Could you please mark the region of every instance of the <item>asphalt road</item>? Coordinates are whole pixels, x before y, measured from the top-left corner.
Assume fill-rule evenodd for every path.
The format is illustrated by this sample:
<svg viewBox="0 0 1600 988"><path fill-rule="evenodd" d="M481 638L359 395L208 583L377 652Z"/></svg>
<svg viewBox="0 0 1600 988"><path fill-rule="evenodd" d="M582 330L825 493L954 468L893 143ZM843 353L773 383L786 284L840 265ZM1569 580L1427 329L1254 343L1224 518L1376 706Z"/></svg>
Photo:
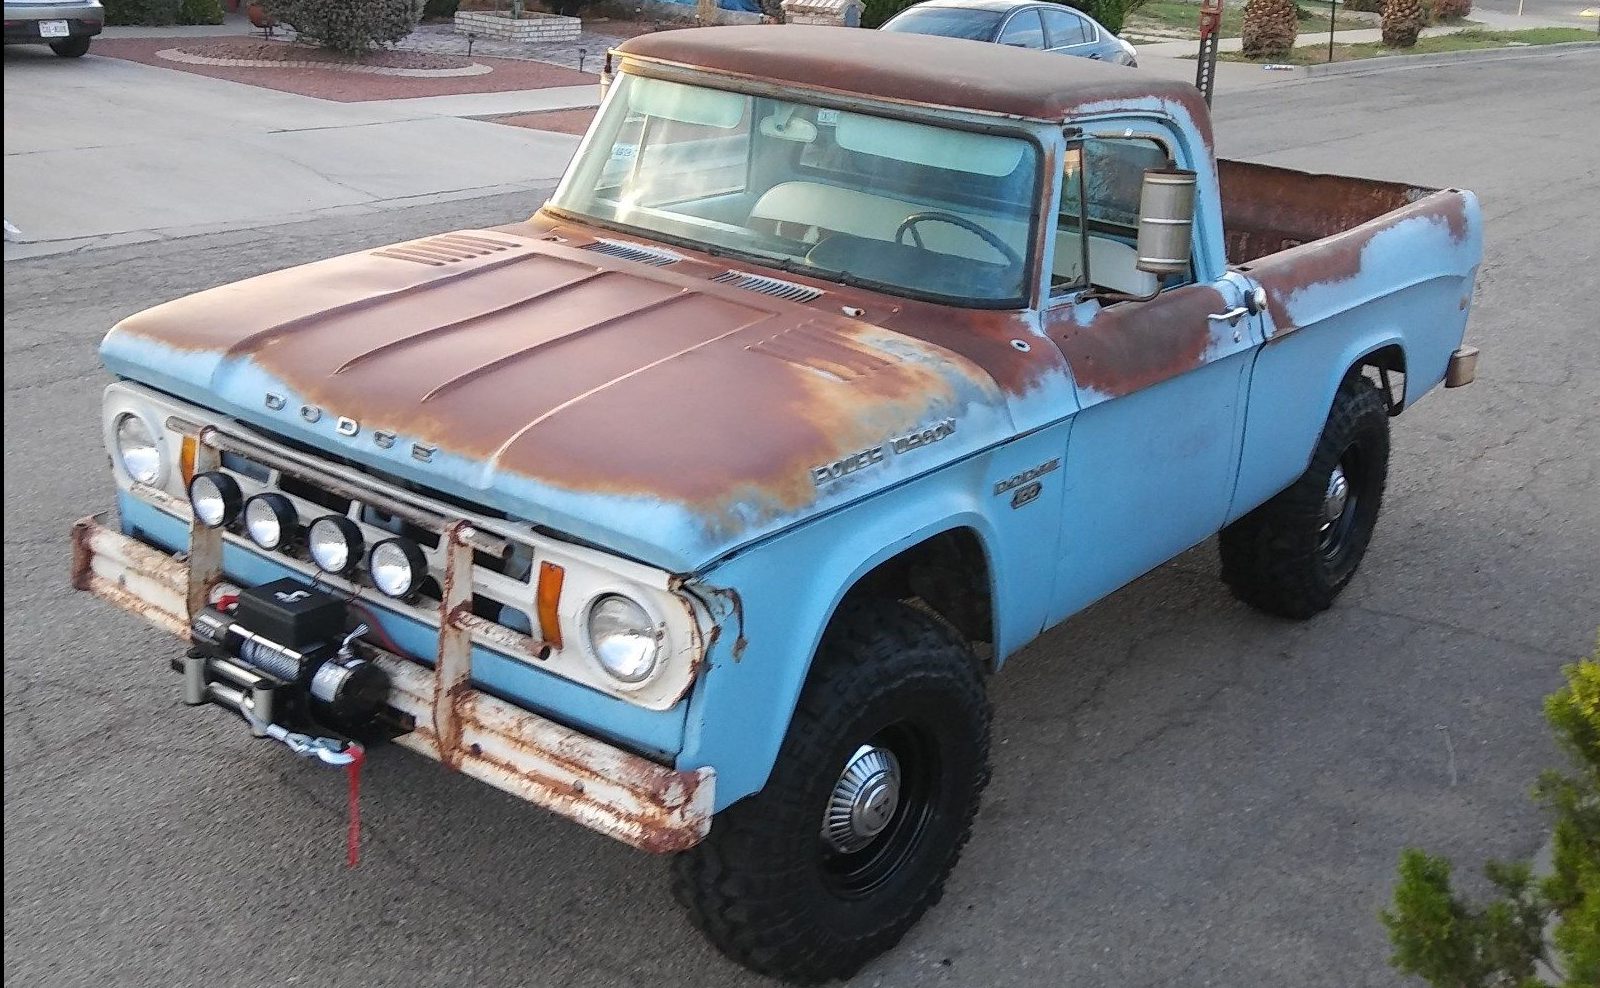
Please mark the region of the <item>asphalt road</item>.
<svg viewBox="0 0 1600 988"><path fill-rule="evenodd" d="M1473 0L1475 10L1485 10L1508 15L1517 15L1541 23L1562 23L1577 27L1588 27L1591 31L1596 29L1596 11L1600 11L1600 3L1595 0Z"/></svg>
<svg viewBox="0 0 1600 988"><path fill-rule="evenodd" d="M1600 96L1600 55L1592 52L1334 79L1217 97L1223 153L1300 167L1474 188L1485 202L1488 246L1470 336L1485 349L1478 384L1434 396L1396 421L1391 482L1377 539L1354 585L1331 612L1301 625L1266 619L1233 602L1217 582L1214 546L1202 546L1042 638L996 679L995 776L972 843L943 901L900 946L858 977L863 986L1393 986L1376 912L1387 900L1398 850L1418 843L1456 856L1467 873L1484 857L1532 854L1545 835L1527 788L1554 756L1539 714L1561 666L1591 649L1600 617L1600 354L1593 303L1600 280L1600 202L1592 193L1600 131L1583 126ZM4 969L6 985L736 986L761 983L711 952L668 899L664 865L394 749L370 758L364 806L370 841L360 870L342 870L342 780L249 739L233 719L180 706L168 638L66 587L68 526L109 504L111 489L99 436L97 342L111 322L154 302L278 266L428 232L518 217L535 204L521 195L6 264L5 275Z"/></svg>

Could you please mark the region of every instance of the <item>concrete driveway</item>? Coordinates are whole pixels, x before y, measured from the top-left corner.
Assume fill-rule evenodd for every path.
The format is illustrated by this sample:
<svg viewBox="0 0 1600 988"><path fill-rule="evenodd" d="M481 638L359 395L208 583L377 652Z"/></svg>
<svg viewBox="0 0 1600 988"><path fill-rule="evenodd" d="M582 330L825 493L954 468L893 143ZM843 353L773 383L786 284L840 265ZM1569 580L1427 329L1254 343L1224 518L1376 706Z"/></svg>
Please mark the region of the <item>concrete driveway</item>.
<svg viewBox="0 0 1600 988"><path fill-rule="evenodd" d="M1465 876L1485 857L1528 855L1545 839L1545 823L1526 793L1554 756L1539 710L1562 665L1591 650L1600 611L1600 364L1592 302L1600 250L1600 206L1589 192L1600 132L1583 126L1600 97L1600 53L1588 52L1322 80L1217 96L1221 153L1297 167L1476 189L1485 204L1488 244L1470 336L1485 349L1478 384L1435 396L1395 421L1392 476L1376 541L1362 570L1335 609L1303 625L1270 620L1235 604L1218 584L1214 546L1202 546L1044 636L995 679L994 778L972 842L942 901L900 946L861 973L860 986L1348 988L1397 985L1376 911L1387 901L1400 848L1418 844L1456 856ZM5 983L34 986L625 986L717 988L766 984L721 959L695 935L666 895L664 865L394 749L370 758L363 806L370 837L360 870L343 871L344 794L340 778L250 740L235 720L182 708L168 663L175 641L66 588L68 525L110 504L94 345L116 318L182 293L335 252L527 214L537 191L8 263L5 280Z"/></svg>
<svg viewBox="0 0 1600 988"><path fill-rule="evenodd" d="M447 97L386 102L336 103L91 55L75 61L57 58L43 48L5 49L4 217L20 230L27 246L8 245L7 257L326 216L357 213L439 199L486 195L542 187L557 178L577 145L575 137L460 119L474 109L471 97ZM539 103L519 94L485 94L486 106ZM593 98L592 86L579 93L557 92L556 106Z"/></svg>

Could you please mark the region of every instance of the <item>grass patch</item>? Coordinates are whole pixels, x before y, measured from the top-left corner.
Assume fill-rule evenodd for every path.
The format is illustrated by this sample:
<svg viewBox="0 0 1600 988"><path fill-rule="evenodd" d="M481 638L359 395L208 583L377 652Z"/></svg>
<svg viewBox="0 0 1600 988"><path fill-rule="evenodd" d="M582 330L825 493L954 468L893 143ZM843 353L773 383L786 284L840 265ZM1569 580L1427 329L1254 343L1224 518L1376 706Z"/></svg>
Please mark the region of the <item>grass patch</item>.
<svg viewBox="0 0 1600 988"><path fill-rule="evenodd" d="M1582 28L1542 28L1518 31L1495 31L1469 30L1454 34L1421 37L1416 45L1410 49L1390 48L1379 43L1335 44L1333 58L1335 62L1386 56L1543 45L1568 42L1595 40L1595 32ZM1228 61L1304 65L1328 62L1328 49L1325 44L1296 48L1286 56L1274 58L1249 58L1238 52L1219 52L1219 59Z"/></svg>
<svg viewBox="0 0 1600 988"><path fill-rule="evenodd" d="M1165 40L1198 39L1199 3L1184 0L1148 0L1127 17L1122 35ZM1327 28L1328 7L1326 3L1309 2L1299 4L1301 33L1313 33ZM1239 37L1242 31L1243 9L1242 5L1225 5L1220 36L1226 38ZM1361 30L1376 27L1376 22L1341 12L1336 15L1335 30Z"/></svg>

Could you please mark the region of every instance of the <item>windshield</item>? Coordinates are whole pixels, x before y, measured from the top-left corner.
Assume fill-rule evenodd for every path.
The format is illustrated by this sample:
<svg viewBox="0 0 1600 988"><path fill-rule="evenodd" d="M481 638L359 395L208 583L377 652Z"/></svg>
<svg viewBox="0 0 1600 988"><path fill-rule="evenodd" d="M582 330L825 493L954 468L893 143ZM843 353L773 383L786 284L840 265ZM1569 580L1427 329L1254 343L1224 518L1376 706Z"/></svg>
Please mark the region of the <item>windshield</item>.
<svg viewBox="0 0 1600 988"><path fill-rule="evenodd" d="M1004 12L920 5L905 10L881 26L881 30L895 32L934 35L991 42Z"/></svg>
<svg viewBox="0 0 1600 988"><path fill-rule="evenodd" d="M1019 304L1025 293L1039 151L1020 137L989 135L623 74L551 203L560 210L716 253L736 253L782 269L897 293L979 305Z"/></svg>

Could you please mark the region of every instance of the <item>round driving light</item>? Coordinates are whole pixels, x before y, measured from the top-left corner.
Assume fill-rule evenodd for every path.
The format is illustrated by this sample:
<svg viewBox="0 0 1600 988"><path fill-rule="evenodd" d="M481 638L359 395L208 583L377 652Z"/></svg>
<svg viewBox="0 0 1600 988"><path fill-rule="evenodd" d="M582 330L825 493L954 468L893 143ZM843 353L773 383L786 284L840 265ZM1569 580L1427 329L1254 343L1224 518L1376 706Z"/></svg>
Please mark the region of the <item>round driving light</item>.
<svg viewBox="0 0 1600 988"><path fill-rule="evenodd" d="M138 414L124 413L115 424L115 443L122 466L129 476L138 483L151 486L159 486L165 472L164 454L149 425Z"/></svg>
<svg viewBox="0 0 1600 988"><path fill-rule="evenodd" d="M284 495L276 493L262 493L252 496L245 504L243 512L245 529L251 539L264 550L280 549L298 528L298 515L292 503Z"/></svg>
<svg viewBox="0 0 1600 988"><path fill-rule="evenodd" d="M374 545L368 559L368 568L373 585L387 596L404 599L414 593L420 583L428 574L426 560L418 545L402 539L386 539Z"/></svg>
<svg viewBox="0 0 1600 988"><path fill-rule="evenodd" d="M594 656L606 673L623 684L634 685L644 682L655 672L660 652L659 630L646 611L637 603L621 595L612 594L600 597L590 606L587 627L589 644Z"/></svg>
<svg viewBox="0 0 1600 988"><path fill-rule="evenodd" d="M225 473L212 471L198 474L192 480L189 487L190 503L195 516L203 525L213 528L226 526L237 518L241 510L242 496L237 483Z"/></svg>
<svg viewBox="0 0 1600 988"><path fill-rule="evenodd" d="M363 545L363 539L359 528L347 518L335 515L329 515L318 519L311 525L308 535L308 548L313 560L321 570L337 574L344 574L350 571L361 557Z"/></svg>

